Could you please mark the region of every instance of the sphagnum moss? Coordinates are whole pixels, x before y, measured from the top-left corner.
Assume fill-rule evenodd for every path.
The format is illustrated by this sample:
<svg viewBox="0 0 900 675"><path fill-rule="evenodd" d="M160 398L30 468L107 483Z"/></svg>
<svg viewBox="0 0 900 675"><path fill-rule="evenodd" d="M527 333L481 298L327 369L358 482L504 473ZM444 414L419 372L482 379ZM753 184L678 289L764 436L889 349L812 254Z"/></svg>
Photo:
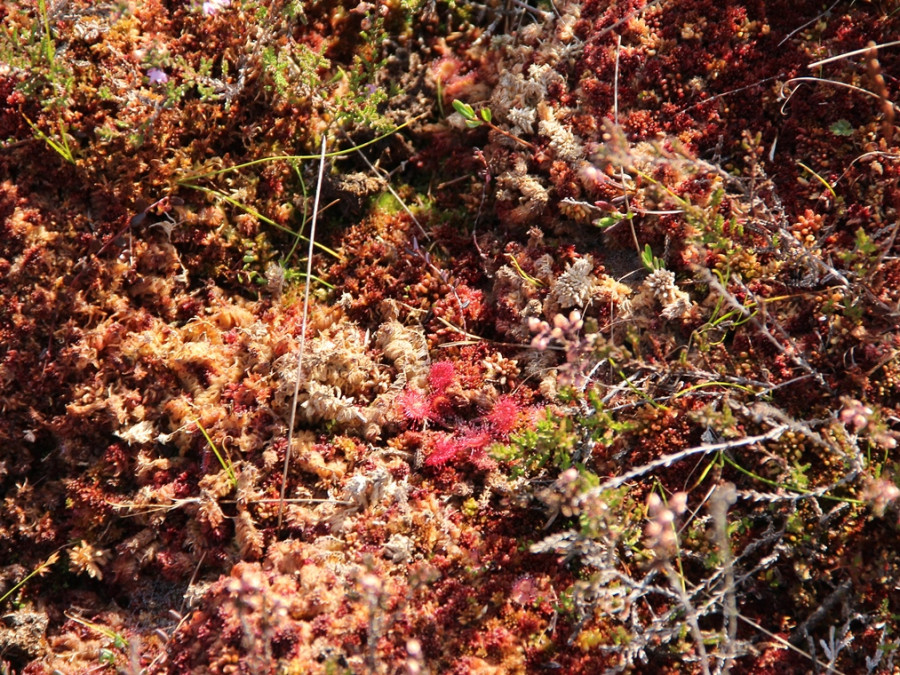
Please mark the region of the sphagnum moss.
<svg viewBox="0 0 900 675"><path fill-rule="evenodd" d="M768 669L887 673L894 669L896 559L898 391L895 108L898 16L863 5L822 9L804 1L784 8L693 1L686 3L562 3L551 13L525 6L481 11L451 3L191 3L110 8L79 1L1 6L0 72L0 353L3 514L0 518L0 584L17 604L0 633L6 671L229 673L240 663L256 672L660 672L760 672ZM403 212L359 186L388 184ZM317 234L311 226L319 167L324 168ZM297 250L307 237L319 245L298 263ZM331 148L323 163L314 151L325 136Z"/></svg>

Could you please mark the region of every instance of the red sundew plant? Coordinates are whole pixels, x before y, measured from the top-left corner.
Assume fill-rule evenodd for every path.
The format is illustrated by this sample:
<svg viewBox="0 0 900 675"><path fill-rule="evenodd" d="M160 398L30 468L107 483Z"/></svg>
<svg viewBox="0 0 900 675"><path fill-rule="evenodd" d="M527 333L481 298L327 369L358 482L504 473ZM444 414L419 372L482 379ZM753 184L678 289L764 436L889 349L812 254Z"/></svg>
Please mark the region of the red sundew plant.
<svg viewBox="0 0 900 675"><path fill-rule="evenodd" d="M443 432L432 439L432 448L428 453L424 463L428 466L437 467L452 461L457 458L458 455L466 449L466 445L458 437L453 434Z"/></svg>
<svg viewBox="0 0 900 675"><path fill-rule="evenodd" d="M521 407L511 396L501 396L493 406L485 419L496 434L502 437L508 436L515 428L520 420Z"/></svg>
<svg viewBox="0 0 900 675"><path fill-rule="evenodd" d="M443 394L450 385L454 383L456 376L455 366L452 362L446 361L440 361L432 364L429 371L428 379L432 392L436 394Z"/></svg>
<svg viewBox="0 0 900 675"><path fill-rule="evenodd" d="M396 398L396 404L404 418L413 424L421 426L435 419L435 414L431 407L431 403L429 397L419 390L408 387Z"/></svg>
<svg viewBox="0 0 900 675"><path fill-rule="evenodd" d="M458 464L467 464L481 471L488 471L495 468L497 464L495 460L488 455L487 448L504 436L495 429L470 425L461 425L450 433L442 432L431 439L431 448L424 462L426 466L439 467L451 462Z"/></svg>

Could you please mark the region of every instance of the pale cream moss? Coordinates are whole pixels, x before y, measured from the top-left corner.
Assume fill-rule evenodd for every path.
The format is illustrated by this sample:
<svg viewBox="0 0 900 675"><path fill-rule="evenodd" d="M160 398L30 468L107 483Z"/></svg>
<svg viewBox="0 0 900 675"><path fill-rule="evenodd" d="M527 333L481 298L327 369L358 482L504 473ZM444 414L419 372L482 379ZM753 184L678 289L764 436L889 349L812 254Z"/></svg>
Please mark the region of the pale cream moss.
<svg viewBox="0 0 900 675"><path fill-rule="evenodd" d="M150 421L144 420L127 428L114 433L116 435L130 445L136 444L141 445L155 442L158 436L158 432L155 427Z"/></svg>
<svg viewBox="0 0 900 675"><path fill-rule="evenodd" d="M575 307L586 310L593 303L614 303L620 316L629 314L631 310L630 296L632 292L630 287L604 274L598 276L593 273L594 262L591 256L585 256L566 266L565 270L552 284L543 306L544 317L551 317L565 310Z"/></svg>
<svg viewBox="0 0 900 675"><path fill-rule="evenodd" d="M538 106L537 110L540 121L538 127L538 133L550 139L550 147L557 158L571 162L575 162L582 158L584 154L583 146L575 134L557 119L558 112L552 107L543 103Z"/></svg>
<svg viewBox="0 0 900 675"><path fill-rule="evenodd" d="M505 117L511 108L534 109L544 93L540 84L523 76L520 68L515 68L501 74L497 84L491 96L490 105L492 112L500 117Z"/></svg>
<svg viewBox="0 0 900 675"><path fill-rule="evenodd" d="M602 275L598 280L595 290L597 298L602 302L611 303L616 304L620 312L629 313L631 310L631 299L632 291L631 287L607 275Z"/></svg>
<svg viewBox="0 0 900 675"><path fill-rule="evenodd" d="M537 177L529 175L524 175L515 180L515 186L521 193L523 202L529 209L541 212L546 206L549 200L549 194L547 189Z"/></svg>
<svg viewBox="0 0 900 675"><path fill-rule="evenodd" d="M533 126L536 120L537 113L535 109L531 108L514 107L509 109L507 116L507 120L511 126L511 132L517 135L529 135L533 133Z"/></svg>
<svg viewBox="0 0 900 675"><path fill-rule="evenodd" d="M556 156L561 159L575 161L582 153L582 147L579 139L559 122L557 118L565 116L566 111L557 111L546 101L549 87L554 84L565 85L565 78L548 63L533 64L529 67L527 77L516 67L502 73L490 99L491 110L500 119L506 119L513 134L533 134L534 122L539 119L538 132L550 139L550 145ZM502 141L497 142L512 143L509 139Z"/></svg>
<svg viewBox="0 0 900 675"><path fill-rule="evenodd" d="M373 347L358 326L350 322L342 321L332 325L309 342L303 358L302 379L298 393L298 417L308 423L332 423L338 429L361 433L372 440L379 435L383 426L392 420L392 405L397 393L409 384L424 388L427 373L428 353L424 335L420 329L408 328L395 321L385 323L377 330ZM273 399L273 409L286 421L290 419L297 369L297 351L291 351L275 361L273 370L276 387ZM384 360L392 363L394 372L384 364Z"/></svg>
<svg viewBox="0 0 900 675"><path fill-rule="evenodd" d="M385 375L380 372L378 365L368 354L363 333L357 326L348 322L335 323L308 342L303 357L301 381L298 392L297 413L300 419L309 423L332 422L342 429L360 428L368 422L363 410L376 394L385 390L390 385ZM297 353L296 349L278 358L273 365L274 377L277 384L273 399L273 409L286 421L290 419L297 374Z"/></svg>
<svg viewBox="0 0 900 675"><path fill-rule="evenodd" d="M376 343L386 358L392 361L398 373L398 384L402 385L409 384L418 388L424 388L427 381L428 354L426 338L421 327L407 327L397 321L389 321L379 327L376 336Z"/></svg>
<svg viewBox="0 0 900 675"><path fill-rule="evenodd" d="M544 254L536 259L533 264L534 270L533 275L547 285L551 283L555 277L553 270L554 258L548 254Z"/></svg>
<svg viewBox="0 0 900 675"><path fill-rule="evenodd" d="M539 315L541 310L540 301L536 298L537 290L535 286L527 281L509 265L504 265L498 269L494 276L494 282L492 290L494 301L504 312L496 319L496 328L510 340L525 342L530 339L530 333L521 319L525 317Z"/></svg>
<svg viewBox="0 0 900 675"><path fill-rule="evenodd" d="M581 140L565 121L573 113L553 103L553 90L568 88L566 77L554 66L580 48L580 43L574 36L575 12L564 21L556 20L556 32L540 31L526 28L521 31L517 41L499 40L494 43L495 52L500 55L496 65L497 80L488 102L496 124L503 124L511 134L526 139L536 133L549 141L549 151L555 159L573 163L583 159L584 149ZM544 179L529 173L527 164L517 160L522 145L513 139L496 133L491 135L491 142L517 152L510 157L512 164L498 167L498 199L518 202L518 206L509 214L511 222L520 223L544 212L551 199L551 192ZM540 35L550 39L539 40Z"/></svg>
<svg viewBox="0 0 900 675"><path fill-rule="evenodd" d="M108 550L96 548L82 539L80 543L68 550L70 569L74 572L78 574L84 573L95 579L102 580L103 576L102 567L109 562L111 555Z"/></svg>
<svg viewBox="0 0 900 675"><path fill-rule="evenodd" d="M594 294L597 280L593 273L593 262L591 256L585 256L566 266L565 270L558 278L551 288L544 304L544 314L549 317L559 313L559 310L575 307L584 308L589 304Z"/></svg>
<svg viewBox="0 0 900 675"><path fill-rule="evenodd" d="M544 186L540 179L527 173L527 165L523 160L515 163L511 169L501 174L497 179L498 190L496 195L498 199L518 201L519 206L511 216L513 220L518 221L530 216L542 213L548 204L550 197L548 189Z"/></svg>
<svg viewBox="0 0 900 675"><path fill-rule="evenodd" d="M578 48L582 47L579 39L575 37L575 26L581 14L581 9L580 4L572 2L566 2L561 7L557 7L558 16L556 21L555 34L556 41L562 44L567 45L574 43Z"/></svg>
<svg viewBox="0 0 900 675"><path fill-rule="evenodd" d="M693 308L694 304L687 293L679 288L675 282L675 276L672 271L663 269L656 269L643 282L634 303L636 310L641 309L652 311L657 306L661 307L660 315L667 320L686 317Z"/></svg>
<svg viewBox="0 0 900 675"><path fill-rule="evenodd" d="M565 78L549 64L546 63L542 64L533 64L529 67L528 72L529 82L536 84L539 88L541 101L545 100L548 94L548 88L555 83L564 86L566 83Z"/></svg>

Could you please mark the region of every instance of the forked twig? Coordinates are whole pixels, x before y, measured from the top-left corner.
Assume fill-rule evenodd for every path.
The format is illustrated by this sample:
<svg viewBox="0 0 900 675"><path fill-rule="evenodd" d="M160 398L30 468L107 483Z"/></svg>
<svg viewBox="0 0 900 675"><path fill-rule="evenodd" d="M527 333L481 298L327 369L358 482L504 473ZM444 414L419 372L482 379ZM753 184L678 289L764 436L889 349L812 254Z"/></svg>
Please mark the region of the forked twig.
<svg viewBox="0 0 900 675"><path fill-rule="evenodd" d="M762 633L785 648L790 650L809 659L820 667L828 668L828 672L838 675L844 675L844 673L826 663L823 662L809 653L802 650L780 636L766 629L758 623L739 612L736 616L741 620Z"/></svg>
<svg viewBox="0 0 900 675"><path fill-rule="evenodd" d="M613 489L653 471L658 468L666 467L693 455L708 454L777 439L791 427L787 424L779 424L766 433L725 442L709 444L703 444L664 456L627 472L619 476L611 478L600 485L583 494L580 501L600 495L605 491Z"/></svg>

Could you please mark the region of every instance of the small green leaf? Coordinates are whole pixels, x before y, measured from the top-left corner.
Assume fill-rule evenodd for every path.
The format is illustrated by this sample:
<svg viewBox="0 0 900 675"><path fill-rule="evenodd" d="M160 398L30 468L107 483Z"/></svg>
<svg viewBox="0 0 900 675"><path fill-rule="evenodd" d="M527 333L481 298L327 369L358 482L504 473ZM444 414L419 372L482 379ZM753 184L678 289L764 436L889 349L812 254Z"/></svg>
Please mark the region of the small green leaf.
<svg viewBox="0 0 900 675"><path fill-rule="evenodd" d="M854 130L848 120L842 118L831 125L829 129L834 135L846 137L852 135Z"/></svg>
<svg viewBox="0 0 900 675"><path fill-rule="evenodd" d="M655 257L649 244L646 244L642 253L641 258L644 265L648 270L653 271L664 269L664 264L662 260Z"/></svg>
<svg viewBox="0 0 900 675"><path fill-rule="evenodd" d="M611 215L602 217L593 221L593 224L601 229L613 226L614 225L622 220L621 216Z"/></svg>
<svg viewBox="0 0 900 675"><path fill-rule="evenodd" d="M492 119L492 111L488 108L482 108L480 112L482 119L486 122L490 123Z"/></svg>
<svg viewBox="0 0 900 675"><path fill-rule="evenodd" d="M475 110L469 105L455 98L452 104L455 110L461 115L468 120L476 120Z"/></svg>

